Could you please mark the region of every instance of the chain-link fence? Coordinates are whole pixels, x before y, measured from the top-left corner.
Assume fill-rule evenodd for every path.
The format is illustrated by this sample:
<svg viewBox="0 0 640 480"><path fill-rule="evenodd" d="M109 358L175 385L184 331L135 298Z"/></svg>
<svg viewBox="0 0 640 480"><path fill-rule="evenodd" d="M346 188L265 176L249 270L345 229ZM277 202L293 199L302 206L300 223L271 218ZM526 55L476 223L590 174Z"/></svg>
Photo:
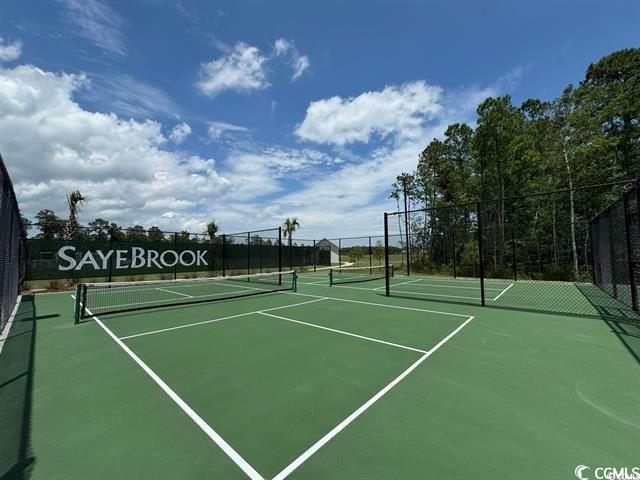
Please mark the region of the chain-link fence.
<svg viewBox="0 0 640 480"><path fill-rule="evenodd" d="M632 298L639 273L628 268L638 257L640 238L637 217L637 195L634 181L569 190L562 190L539 194L395 213L385 214L386 252L388 263L394 265L395 277L387 279L387 294L436 301L469 304L528 311L601 316L605 311L615 312L618 317L637 318ZM613 203L611 207L589 228L590 221L600 210Z"/></svg>
<svg viewBox="0 0 640 480"><path fill-rule="evenodd" d="M1 156L0 157L0 334L6 325L15 307L19 292L20 284L24 274L24 264L23 257L24 253L23 244L24 234L18 205L11 181Z"/></svg>
<svg viewBox="0 0 640 480"><path fill-rule="evenodd" d="M593 246L593 278L596 285L610 296L635 311L640 310L638 286L640 279L640 226L640 215L638 210L640 189L637 184L633 189L624 192L618 200L594 218L590 223L590 227Z"/></svg>

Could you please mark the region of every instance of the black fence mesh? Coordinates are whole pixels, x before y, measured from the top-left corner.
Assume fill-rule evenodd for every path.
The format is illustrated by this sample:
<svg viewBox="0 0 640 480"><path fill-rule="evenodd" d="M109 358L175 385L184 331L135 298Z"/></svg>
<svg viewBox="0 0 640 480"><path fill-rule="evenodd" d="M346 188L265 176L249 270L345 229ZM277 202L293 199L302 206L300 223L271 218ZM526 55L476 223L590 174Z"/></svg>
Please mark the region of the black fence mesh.
<svg viewBox="0 0 640 480"><path fill-rule="evenodd" d="M0 332L3 331L15 307L21 282L24 274L23 247L24 234L18 205L11 181L1 156L0 157Z"/></svg>
<svg viewBox="0 0 640 480"><path fill-rule="evenodd" d="M590 222L590 227L593 244L594 283L611 297L635 311L640 310L638 286L640 278L640 215L638 209L640 190L637 186L625 192L619 199Z"/></svg>
<svg viewBox="0 0 640 480"><path fill-rule="evenodd" d="M637 189L634 181L479 202L388 214L385 219L387 255L395 270L395 277L388 280L387 294L437 301L469 304L528 311L597 316L607 315L637 319L637 289L639 272L629 265L638 265L640 238ZM595 214L609 205L608 209L593 221Z"/></svg>

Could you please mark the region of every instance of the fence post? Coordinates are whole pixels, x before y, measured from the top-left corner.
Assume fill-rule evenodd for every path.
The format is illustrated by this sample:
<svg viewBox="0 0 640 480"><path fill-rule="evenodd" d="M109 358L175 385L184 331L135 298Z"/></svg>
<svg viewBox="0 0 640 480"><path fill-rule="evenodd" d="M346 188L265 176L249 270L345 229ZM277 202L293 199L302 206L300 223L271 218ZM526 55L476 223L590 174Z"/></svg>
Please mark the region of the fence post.
<svg viewBox="0 0 640 480"><path fill-rule="evenodd" d="M313 243L313 268L314 272L316 272L317 256L316 244L316 240L314 238Z"/></svg>
<svg viewBox="0 0 640 480"><path fill-rule="evenodd" d="M598 285L598 277L601 275L596 275L595 250L594 252L594 229L599 227L599 219L591 220L589 224L589 232L588 232L590 247L590 256L592 281L594 285Z"/></svg>
<svg viewBox="0 0 640 480"><path fill-rule="evenodd" d="M251 274L251 255L250 251L251 245L251 232L247 232L247 274Z"/></svg>
<svg viewBox="0 0 640 480"><path fill-rule="evenodd" d="M455 233L456 232L452 230L452 247L453 267L453 275L454 279L457 278L457 273L456 252Z"/></svg>
<svg viewBox="0 0 640 480"><path fill-rule="evenodd" d="M608 225L609 254L610 258L611 279L614 298L618 299L617 282L616 267L615 263L616 258L613 237L613 225L611 212L613 208L609 208L607 213Z"/></svg>
<svg viewBox="0 0 640 480"><path fill-rule="evenodd" d="M371 238L370 236L368 237L369 251L368 249L369 254L369 258L370 274L372 273L372 247Z"/></svg>
<svg viewBox="0 0 640 480"><path fill-rule="evenodd" d="M259 272L262 273L263 273L263 251L262 236L259 236L259 246L258 244L259 252Z"/></svg>
<svg viewBox="0 0 640 480"><path fill-rule="evenodd" d="M481 298L481 306L485 306L485 296L484 273L484 259L483 244L482 217L482 213L481 202L477 202L477 217L478 237L479 259L480 290Z"/></svg>
<svg viewBox="0 0 640 480"><path fill-rule="evenodd" d="M339 261L338 263L340 268L342 266L341 255L342 251L341 244L341 238L339 238L338 241L338 252Z"/></svg>
<svg viewBox="0 0 640 480"><path fill-rule="evenodd" d="M223 234L222 237L222 277L226 276L226 234Z"/></svg>
<svg viewBox="0 0 640 480"><path fill-rule="evenodd" d="M385 272L385 295L388 296L390 295L390 283L389 260L389 250L388 227L388 215L385 211L384 216L384 250Z"/></svg>
<svg viewBox="0 0 640 480"><path fill-rule="evenodd" d="M410 276L410 246L409 225L408 214L406 206L406 198L405 201L405 234L406 240L405 238L406 261L406 272L407 276Z"/></svg>
<svg viewBox="0 0 640 480"><path fill-rule="evenodd" d="M627 259L629 271L629 282L631 293L631 297L632 309L637 312L638 310L637 294L635 280L635 269L634 258L632 253L631 228L631 216L629 210L629 199L628 197L631 192L625 192L623 195L623 203L625 222L625 235L627 251Z"/></svg>
<svg viewBox="0 0 640 480"><path fill-rule="evenodd" d="M174 233L174 249L176 253L176 257L178 255L177 250L177 233ZM177 278L177 266L178 262L176 260L176 264L174 266L174 280L178 279Z"/></svg>
<svg viewBox="0 0 640 480"><path fill-rule="evenodd" d="M512 255L512 260L513 280L517 282L517 253L516 249L515 232L515 227L512 227L511 231Z"/></svg>
<svg viewBox="0 0 640 480"><path fill-rule="evenodd" d="M403 183L404 205L405 227L406 241L405 245L407 262L406 269L407 276L410 276L410 245L409 226L407 196L408 198L407 191L406 178L403 178Z"/></svg>
<svg viewBox="0 0 640 480"><path fill-rule="evenodd" d="M278 227L278 272L282 271L282 227Z"/></svg>
<svg viewBox="0 0 640 480"><path fill-rule="evenodd" d="M114 254L111 254L109 259L108 268L108 282L112 282L113 261ZM114 242L113 235L110 235L110 239L109 246L110 251L113 252Z"/></svg>

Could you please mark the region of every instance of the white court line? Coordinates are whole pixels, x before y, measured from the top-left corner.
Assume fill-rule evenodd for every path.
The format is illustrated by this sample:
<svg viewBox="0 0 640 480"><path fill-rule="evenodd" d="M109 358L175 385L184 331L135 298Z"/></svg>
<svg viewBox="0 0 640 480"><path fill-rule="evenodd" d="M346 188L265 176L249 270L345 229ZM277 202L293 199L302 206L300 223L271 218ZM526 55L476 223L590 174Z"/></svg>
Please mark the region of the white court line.
<svg viewBox="0 0 640 480"><path fill-rule="evenodd" d="M184 294L185 293L175 292L167 289L159 288L161 287L157 287L154 289L161 291L178 295L184 296L189 298L193 298L193 296L192 295Z"/></svg>
<svg viewBox="0 0 640 480"><path fill-rule="evenodd" d="M482 288L480 286L468 285L469 286L461 285L450 285L452 284L443 285L429 284L427 279L418 279L416 280L397 283L391 283L389 288L393 288L402 285L416 284L423 281L427 281L420 286L424 287L437 288L454 288L472 290L474 289L479 290ZM491 290L498 291L502 291L502 288L490 287L485 287L485 291ZM374 290L379 290L385 287L379 287Z"/></svg>
<svg viewBox="0 0 640 480"><path fill-rule="evenodd" d="M321 448L369 408L406 377L422 363L467 325L475 317L471 316L458 327L422 356L402 373L344 420L335 427L275 476L272 480L283 480L307 460Z"/></svg>
<svg viewBox="0 0 640 480"><path fill-rule="evenodd" d="M475 297L461 296L445 294L436 294L427 292L409 291L403 291L393 290L393 293L402 293L410 295L414 295L433 296L451 298L456 298L476 300L480 300L480 297Z"/></svg>
<svg viewBox="0 0 640 480"><path fill-rule="evenodd" d="M2 351L5 343L8 337L16 315L21 301L22 295L19 295L16 300L16 303L12 312L10 315L8 320L0 337L0 354Z"/></svg>
<svg viewBox="0 0 640 480"><path fill-rule="evenodd" d="M262 476L209 425L180 397L139 357L120 339L108 328L107 328L97 316L91 316L96 322L143 370L191 419L212 441L216 443L229 458L252 480L264 480ZM93 315L87 308L88 315Z"/></svg>
<svg viewBox="0 0 640 480"><path fill-rule="evenodd" d="M312 303L324 300L327 298L319 298L314 300L287 305L256 311L247 312L224 317L213 319L172 327L151 331L120 337L121 340L125 340L138 337L171 331L196 326L212 323L220 321L259 313L293 307Z"/></svg>
<svg viewBox="0 0 640 480"><path fill-rule="evenodd" d="M513 286L514 285L513 283L508 286L497 296L492 300L495 301L497 300Z"/></svg>
<svg viewBox="0 0 640 480"><path fill-rule="evenodd" d="M370 337L364 336L341 330L331 328L315 324L302 321L280 316L267 313L264 311L260 311L256 313L279 319L312 327L337 333L358 338L377 343L379 343L395 347L421 353L426 353L426 351L419 349L403 345L385 341Z"/></svg>
<svg viewBox="0 0 640 480"><path fill-rule="evenodd" d="M426 309L412 307L408 307L389 304L383 304L371 302L346 299L338 297L322 296L307 294L296 292L289 292L283 291L278 293L286 295L294 295L315 298L319 298L358 304L362 304L381 307L422 312L438 314L468 318L470 316L449 312L445 312Z"/></svg>

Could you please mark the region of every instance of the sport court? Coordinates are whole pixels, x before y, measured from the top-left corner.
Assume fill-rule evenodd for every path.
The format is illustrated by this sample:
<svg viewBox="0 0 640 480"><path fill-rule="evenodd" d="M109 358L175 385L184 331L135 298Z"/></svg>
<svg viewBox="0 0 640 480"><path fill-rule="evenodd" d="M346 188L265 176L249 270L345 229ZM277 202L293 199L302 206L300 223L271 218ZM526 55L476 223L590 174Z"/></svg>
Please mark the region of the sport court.
<svg viewBox="0 0 640 480"><path fill-rule="evenodd" d="M335 278L331 287L327 269L314 272L253 276L230 282L192 281L106 288L84 294L89 311L74 325L74 291L22 297L2 357L11 359L11 369L2 371L2 393L26 398L21 411L5 411L4 425L15 427L18 444L4 446L11 456L23 457L28 478L151 478L438 478L572 478L575 467L585 462L626 465L638 456L640 380L636 377L640 334L636 324L607 322L586 316L563 316L416 299L415 290L437 296L440 282L474 301L479 297L473 280L393 276L393 296L384 296L384 278ZM517 288L529 288L530 295L544 294L525 282L487 282L487 297L505 303Z"/></svg>

